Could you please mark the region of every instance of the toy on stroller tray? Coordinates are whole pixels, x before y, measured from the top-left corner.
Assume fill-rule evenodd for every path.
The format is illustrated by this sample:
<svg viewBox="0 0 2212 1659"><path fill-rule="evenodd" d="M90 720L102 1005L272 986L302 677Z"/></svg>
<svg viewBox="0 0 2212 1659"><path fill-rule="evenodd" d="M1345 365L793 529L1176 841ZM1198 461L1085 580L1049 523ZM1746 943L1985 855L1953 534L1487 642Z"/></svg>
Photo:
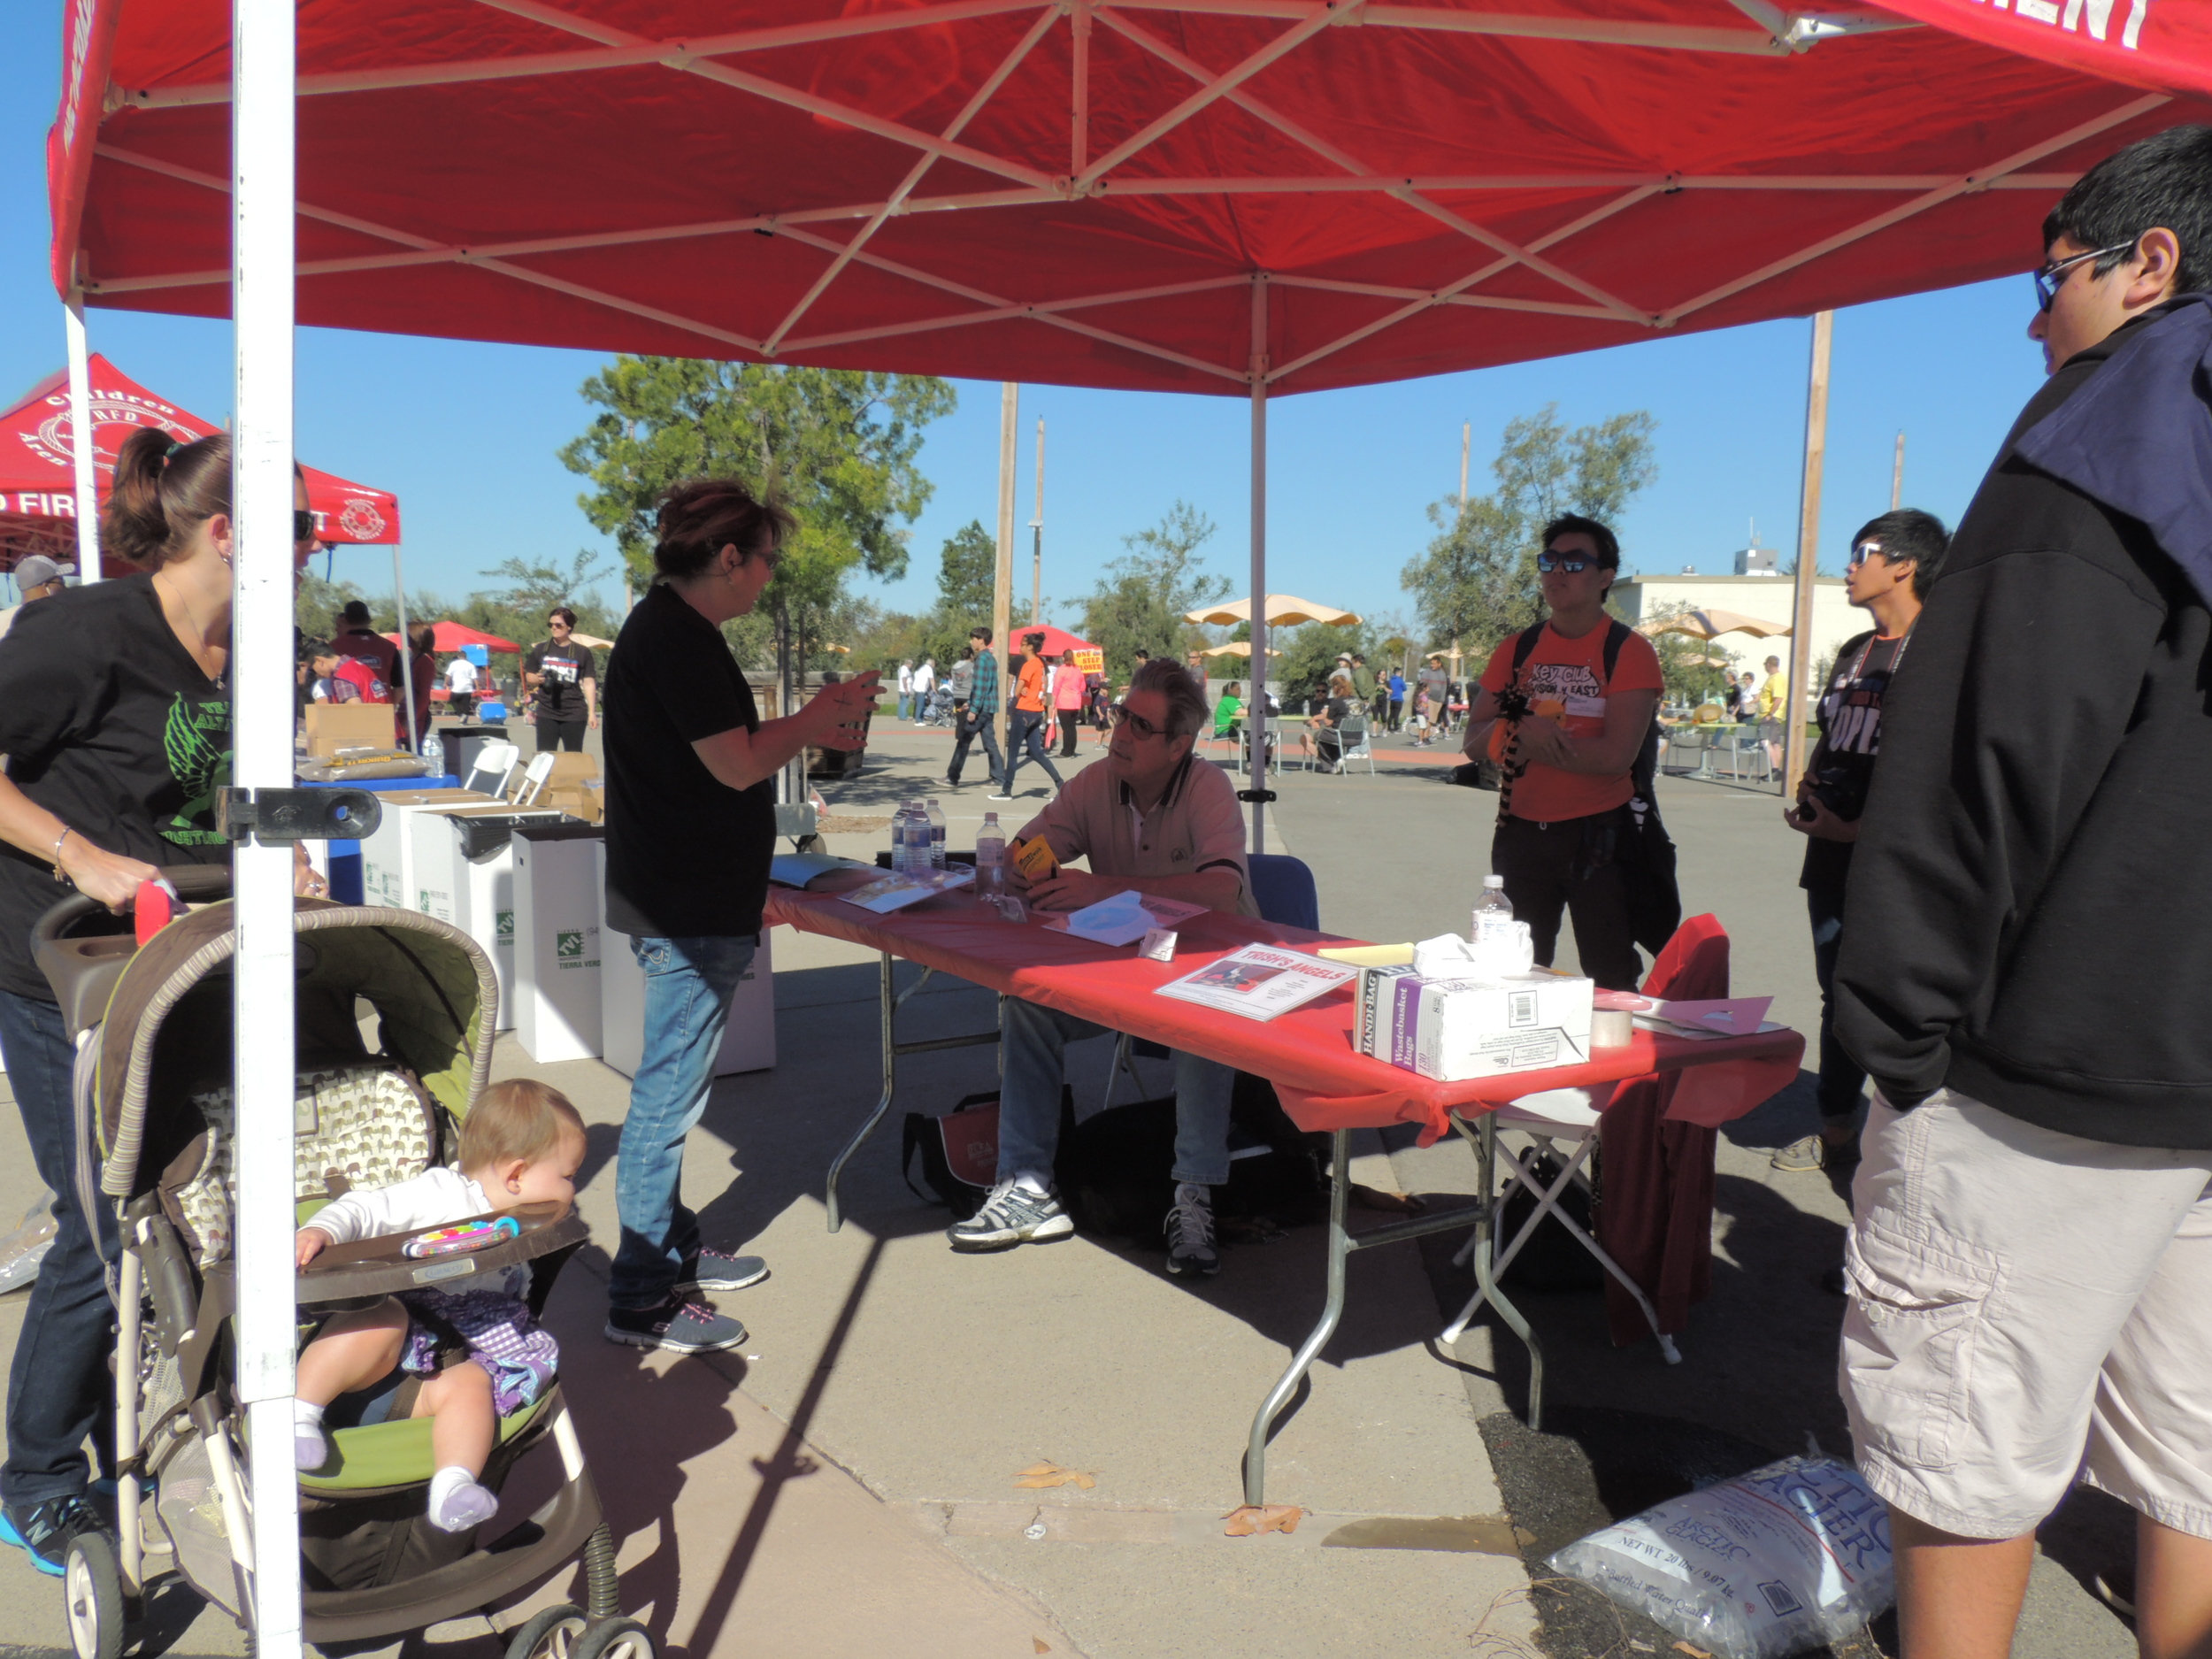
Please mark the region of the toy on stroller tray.
<svg viewBox="0 0 2212 1659"><path fill-rule="evenodd" d="M138 944L97 902L78 895L46 914L33 943L79 1048L74 1090L80 1199L88 1215L111 1206L123 1245L108 1282L119 1317L116 1358L117 1538L88 1532L72 1541L64 1571L68 1620L77 1659L117 1659L149 1586L175 1577L246 1624L251 1610L250 1444L234 1378L232 908L205 902ZM425 1517L433 1466L429 1418L409 1416L410 1400L356 1397L331 1409L331 1461L299 1476L303 1639L321 1645L394 1637L518 1597L581 1556L588 1607L549 1607L514 1632L508 1659L652 1659L651 1636L620 1613L613 1542L557 1378L503 1418L480 1482L495 1494L520 1456L550 1440L563 1477L549 1501L492 1540L437 1530ZM396 1184L450 1160L459 1128L488 1079L498 995L491 963L466 933L424 914L307 901L296 904L296 1210L303 1222L341 1192ZM534 1316L588 1231L568 1207L544 1203L488 1217L456 1252L450 1227L329 1247L295 1281L303 1338L334 1311L464 1275L527 1266ZM207 866L166 872L186 901L226 900L229 871ZM359 997L378 1014L380 1051L370 1052L355 1010Z"/></svg>

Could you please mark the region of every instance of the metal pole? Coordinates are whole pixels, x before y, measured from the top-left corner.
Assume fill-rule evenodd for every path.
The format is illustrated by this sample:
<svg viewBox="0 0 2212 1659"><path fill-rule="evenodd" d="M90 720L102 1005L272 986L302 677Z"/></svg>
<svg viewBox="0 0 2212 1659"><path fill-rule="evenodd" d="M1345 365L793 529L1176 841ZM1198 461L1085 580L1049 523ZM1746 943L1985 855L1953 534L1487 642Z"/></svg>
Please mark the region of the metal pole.
<svg viewBox="0 0 2212 1659"><path fill-rule="evenodd" d="M1012 692L1015 656L1010 639L1013 547L1016 518L1015 490L1018 384L1006 381L1002 388L1002 423L999 468L999 495L992 619L993 642L1001 669L1002 681L998 708L981 711L985 721L995 727ZM1003 728L1006 742L1010 749L1012 734L1010 719Z"/></svg>
<svg viewBox="0 0 2212 1659"><path fill-rule="evenodd" d="M1798 561L1794 584L1784 749L1783 794L1791 796L1806 762L1805 728L1810 714L1807 682L1813 663L1812 646L1820 505L1825 445L1833 312L1823 310L1813 318Z"/></svg>
<svg viewBox="0 0 2212 1659"><path fill-rule="evenodd" d="M294 0L233 0L233 122L234 402L234 451L233 778L242 789L287 788L292 785L293 510L296 19ZM295 1354L294 1169L295 1018L292 853L288 846L240 841L234 853L235 949L234 989L237 1200L238 1396L250 1416L253 1634L260 1659L298 1659L302 1634L296 1472L291 1455Z"/></svg>
<svg viewBox="0 0 2212 1659"><path fill-rule="evenodd" d="M65 303L65 311L72 434L79 581L87 584L102 580L97 527L96 455L91 419L88 346L81 293L74 293Z"/></svg>
<svg viewBox="0 0 2212 1659"><path fill-rule="evenodd" d="M403 703L407 720L406 741L400 746L413 753L420 752L416 741L417 714L411 662L413 652L409 629L403 589L401 548L395 542L393 551L397 629L400 638L400 672L403 688Z"/></svg>
<svg viewBox="0 0 2212 1659"><path fill-rule="evenodd" d="M1906 441L1905 433L1901 430L1896 436L1893 475L1891 510L1895 511L1901 506L1901 485Z"/></svg>
<svg viewBox="0 0 2212 1659"><path fill-rule="evenodd" d="M1471 421L1463 424L1463 446L1458 498L1459 506L1463 515L1468 500L1471 432Z"/></svg>
<svg viewBox="0 0 2212 1659"><path fill-rule="evenodd" d="M1037 425L1036 481L1034 513L1032 520L1033 557L1033 602L1031 621L1033 627L1045 626L1041 608L1041 531L1043 523L1045 421L1040 417Z"/></svg>
<svg viewBox="0 0 2212 1659"><path fill-rule="evenodd" d="M1253 278L1249 371L1251 406L1250 455L1250 635L1252 673L1256 687L1254 717L1247 725L1257 754L1251 769L1254 777L1249 852L1264 854L1268 753L1266 572L1266 434L1268 292L1266 273L1257 273Z"/></svg>

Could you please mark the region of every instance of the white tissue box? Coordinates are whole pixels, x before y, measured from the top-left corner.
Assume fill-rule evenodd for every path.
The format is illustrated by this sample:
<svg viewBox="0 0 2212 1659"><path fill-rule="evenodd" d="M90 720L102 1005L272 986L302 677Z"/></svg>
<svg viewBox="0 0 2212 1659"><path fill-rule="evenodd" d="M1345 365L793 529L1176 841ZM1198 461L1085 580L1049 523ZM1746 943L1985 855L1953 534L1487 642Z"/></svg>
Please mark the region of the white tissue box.
<svg viewBox="0 0 2212 1659"><path fill-rule="evenodd" d="M1590 1058L1594 986L1590 979L1542 972L1485 979L1427 979L1404 967L1363 970L1357 996L1357 1038L1362 1051L1439 1081L1457 1081L1502 1073L1582 1064Z"/></svg>

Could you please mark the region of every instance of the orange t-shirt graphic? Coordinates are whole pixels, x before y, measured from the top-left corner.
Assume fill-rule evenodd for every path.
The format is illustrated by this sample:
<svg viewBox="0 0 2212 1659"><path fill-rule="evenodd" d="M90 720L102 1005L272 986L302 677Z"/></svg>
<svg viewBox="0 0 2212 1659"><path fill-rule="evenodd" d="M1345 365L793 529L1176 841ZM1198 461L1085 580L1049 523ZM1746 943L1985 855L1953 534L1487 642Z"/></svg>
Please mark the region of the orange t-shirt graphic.
<svg viewBox="0 0 2212 1659"><path fill-rule="evenodd" d="M1609 687L1604 680L1604 648L1610 625L1603 621L1578 638L1568 639L1544 623L1540 640L1520 671L1520 682L1530 696L1532 716L1558 720L1572 736L1585 739L1603 734L1609 691L1661 690L1663 680L1655 652L1648 641L1632 632L1621 647ZM1512 787L1510 815L1536 822L1556 822L1597 814L1626 804L1634 790L1625 770L1611 776L1569 772L1533 762ZM1495 649L1481 677L1481 686L1495 694L1512 682L1516 634L1507 636Z"/></svg>

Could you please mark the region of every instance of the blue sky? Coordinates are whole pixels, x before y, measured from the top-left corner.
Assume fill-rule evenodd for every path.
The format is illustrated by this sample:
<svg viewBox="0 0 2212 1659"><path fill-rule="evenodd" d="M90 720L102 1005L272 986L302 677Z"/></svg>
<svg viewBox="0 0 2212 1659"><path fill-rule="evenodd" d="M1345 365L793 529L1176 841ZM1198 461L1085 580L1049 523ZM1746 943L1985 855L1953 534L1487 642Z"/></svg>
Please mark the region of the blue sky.
<svg viewBox="0 0 2212 1659"><path fill-rule="evenodd" d="M1657 419L1658 477L1620 526L1626 565L1646 572L1725 572L1754 519L1763 542L1789 549L1796 539L1809 326L1802 318L1474 373L1275 400L1271 409L1270 588L1374 614L1412 611L1397 573L1432 536L1425 508L1457 489L1461 424L1472 421L1476 491L1506 421L1555 401L1570 424L1646 409ZM601 541L575 505L579 482L555 457L589 418L577 388L600 360L596 354L305 329L299 334L297 452L310 464L399 494L409 584L458 598L508 556L560 559ZM2023 335L2032 301L2024 276L1839 312L1820 549L1832 569L1855 526L1887 506L1894 434L1907 432L1906 500L1955 522L2016 411L2040 379L2040 354ZM1048 603L1078 599L1130 533L1153 523L1179 497L1218 523L1209 561L1243 590L1248 556L1248 409L1242 400L1024 387L1016 593L1026 603L1035 419L1048 420L1045 586ZM12 396L64 362L61 311L47 280L42 146L56 98L60 7L49 5L0 67L0 393ZM997 385L961 381L958 411L931 428L920 462L936 493L912 530L910 575L866 590L894 609L929 603L942 540L972 518L995 522L999 403ZM96 309L88 314L92 346L150 388L213 420L230 409L228 325ZM340 553L338 574L388 592L389 562L380 549Z"/></svg>

